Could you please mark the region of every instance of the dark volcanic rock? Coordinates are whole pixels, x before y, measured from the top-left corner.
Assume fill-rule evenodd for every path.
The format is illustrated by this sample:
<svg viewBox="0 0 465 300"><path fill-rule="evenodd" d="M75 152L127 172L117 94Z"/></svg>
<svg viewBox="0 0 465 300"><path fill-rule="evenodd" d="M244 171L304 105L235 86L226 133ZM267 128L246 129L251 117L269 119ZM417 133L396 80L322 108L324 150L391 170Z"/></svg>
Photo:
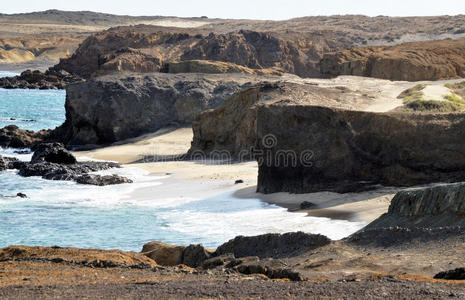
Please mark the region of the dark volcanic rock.
<svg viewBox="0 0 465 300"><path fill-rule="evenodd" d="M31 163L35 163L46 162L62 164L75 164L77 161L75 157L65 148L63 144L59 143L42 143L33 147L32 149L34 153L31 160Z"/></svg>
<svg viewBox="0 0 465 300"><path fill-rule="evenodd" d="M9 147L14 148L30 148L34 145L50 138L51 130L42 130L37 132L26 130L19 129L19 127L15 125L10 125L0 129L0 146L5 148Z"/></svg>
<svg viewBox="0 0 465 300"><path fill-rule="evenodd" d="M458 268L456 269L438 273L433 277L436 279L458 280L465 280L465 268Z"/></svg>
<svg viewBox="0 0 465 300"><path fill-rule="evenodd" d="M0 171L4 171L4 170L8 169L8 167L7 163L0 154Z"/></svg>
<svg viewBox="0 0 465 300"><path fill-rule="evenodd" d="M71 164L61 164L45 162L39 163L32 163L22 162L18 164L19 170L19 175L26 177L35 176L40 176L45 179L56 180L75 180L81 176L88 173L93 172L110 169L119 167L119 164L107 162L90 162Z"/></svg>
<svg viewBox="0 0 465 300"><path fill-rule="evenodd" d="M311 209L316 207L317 205L313 203L306 201L302 202L300 205L300 209Z"/></svg>
<svg viewBox="0 0 465 300"><path fill-rule="evenodd" d="M258 150L262 152L259 163L258 191L264 193L284 192L303 193L325 190L341 192L355 191L373 187L379 184L398 186L407 186L435 182L456 182L465 180L465 145L461 142L465 137L465 120L463 114L441 114L377 113L353 111L311 106L261 105L257 115L257 140L263 140L271 137L276 143L270 147L264 143L258 143ZM291 157L281 155L287 152Z"/></svg>
<svg viewBox="0 0 465 300"><path fill-rule="evenodd" d="M198 245L190 245L186 247L183 251L182 256L182 264L195 268L199 266L206 260L212 257L212 254L204 248L201 244L196 244Z"/></svg>
<svg viewBox="0 0 465 300"><path fill-rule="evenodd" d="M13 89L17 88L24 89L64 89L69 83L77 82L82 80L78 76L69 74L68 72L62 70L58 70L51 68L44 73L37 70L35 71L27 70L23 72L19 76L9 77L0 78L0 88Z"/></svg>
<svg viewBox="0 0 465 300"><path fill-rule="evenodd" d="M456 184L443 184L425 188L410 189L398 192L391 202L388 212L369 224L365 229L393 227L409 228L416 227L423 227L427 228L453 226L465 226L465 198L462 196L465 195L465 183L458 183Z"/></svg>
<svg viewBox="0 0 465 300"><path fill-rule="evenodd" d="M67 120L60 130L66 145L106 144L138 136L145 133L154 132L162 127L175 125L190 124L202 111L219 106L228 97L240 90L241 86L249 82L259 80L253 75L227 74L211 75L193 75L155 73L146 75L136 74L128 77L124 76L104 76L82 83L68 86L66 104Z"/></svg>
<svg viewBox="0 0 465 300"><path fill-rule="evenodd" d="M295 256L303 252L321 247L329 244L331 240L325 236L319 235L308 234L301 232L295 232L297 233L274 234L268 234L251 237L238 236L222 245L216 250L215 255L221 255L230 253L238 258L252 256L257 256L260 258L278 258Z"/></svg>
<svg viewBox="0 0 465 300"><path fill-rule="evenodd" d="M88 174L77 177L76 182L82 184L86 184L102 186L127 183L132 183L133 181L127 178L121 176L115 175L105 175L107 176L95 175Z"/></svg>

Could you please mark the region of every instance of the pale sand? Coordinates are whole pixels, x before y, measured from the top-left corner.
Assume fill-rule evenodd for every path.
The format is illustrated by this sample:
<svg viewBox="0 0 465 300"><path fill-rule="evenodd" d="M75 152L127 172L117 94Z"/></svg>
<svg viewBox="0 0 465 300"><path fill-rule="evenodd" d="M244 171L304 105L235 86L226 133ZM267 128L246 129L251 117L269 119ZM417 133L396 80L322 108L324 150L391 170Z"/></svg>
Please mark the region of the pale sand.
<svg viewBox="0 0 465 300"><path fill-rule="evenodd" d="M452 94L452 91L448 88L443 85L434 84L428 84L422 91L424 95L423 94L423 99L428 100L446 100L445 97Z"/></svg>
<svg viewBox="0 0 465 300"><path fill-rule="evenodd" d="M238 198L255 198L271 204L275 204L290 209L288 210L303 212L299 208L302 201L308 201L317 205L316 209L304 210L310 216L357 221L370 222L386 212L390 202L396 190L387 188L369 192L349 194L341 194L326 192L296 195L287 193L279 193L268 195L256 193L258 167L257 162L247 162L232 164L207 161L171 161L132 163L140 160L145 154L160 155L185 154L189 148L192 137L192 131L189 127L179 129L165 129L155 133L96 150L74 153L80 160L89 158L116 161L131 167L138 167L147 171L154 175L163 175L169 173L171 177L164 181L165 188L161 191L159 187L151 188L145 188L133 194L137 197L149 197L154 193L166 195L166 197L178 195L179 193L207 197L229 191L235 191L234 195ZM243 180L243 183L235 184L235 180Z"/></svg>

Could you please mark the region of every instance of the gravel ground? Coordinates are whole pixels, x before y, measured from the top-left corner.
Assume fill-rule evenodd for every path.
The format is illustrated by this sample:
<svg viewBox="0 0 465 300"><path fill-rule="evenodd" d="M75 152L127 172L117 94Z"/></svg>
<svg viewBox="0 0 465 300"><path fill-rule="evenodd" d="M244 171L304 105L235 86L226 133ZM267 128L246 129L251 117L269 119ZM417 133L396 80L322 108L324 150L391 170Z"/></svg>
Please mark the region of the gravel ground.
<svg viewBox="0 0 465 300"><path fill-rule="evenodd" d="M310 299L314 298L323 299L459 299L465 299L465 285L408 281L386 277L373 280L346 282L339 281L333 282L289 282L258 279L250 280L227 280L195 281L186 282L178 281L126 284L92 284L69 286L64 285L52 286L36 286L22 287L16 286L0 288L0 299L51 299L56 298L67 299L199 299L219 298L224 299L288 299L303 298Z"/></svg>

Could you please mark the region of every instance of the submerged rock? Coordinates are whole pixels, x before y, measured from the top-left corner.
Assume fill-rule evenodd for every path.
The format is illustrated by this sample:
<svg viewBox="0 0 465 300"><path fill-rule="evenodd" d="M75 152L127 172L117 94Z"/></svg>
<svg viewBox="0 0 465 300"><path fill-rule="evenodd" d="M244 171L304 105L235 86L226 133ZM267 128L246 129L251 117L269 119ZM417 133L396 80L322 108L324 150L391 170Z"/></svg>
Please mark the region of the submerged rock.
<svg viewBox="0 0 465 300"><path fill-rule="evenodd" d="M125 177L120 176L116 175L108 175L104 176L98 175L87 174L77 177L76 182L82 184L87 184L101 186L102 186L127 183L132 183L133 181Z"/></svg>

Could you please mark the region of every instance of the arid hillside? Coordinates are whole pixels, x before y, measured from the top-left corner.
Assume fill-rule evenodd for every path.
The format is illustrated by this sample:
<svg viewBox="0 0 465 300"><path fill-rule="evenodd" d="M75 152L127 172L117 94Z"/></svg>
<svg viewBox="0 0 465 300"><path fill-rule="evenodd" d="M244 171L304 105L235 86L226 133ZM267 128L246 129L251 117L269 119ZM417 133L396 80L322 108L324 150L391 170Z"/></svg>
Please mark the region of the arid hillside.
<svg viewBox="0 0 465 300"><path fill-rule="evenodd" d="M325 55L321 62L321 71L323 75L333 76L346 75L351 75L371 77L394 80L401 80L414 81L448 79L465 77L465 40L448 40L406 43L394 46L362 47L330 53Z"/></svg>
<svg viewBox="0 0 465 300"><path fill-rule="evenodd" d="M97 70L113 71L124 70L148 72L161 68L162 63L183 60L202 59L224 61L255 69L260 68L279 67L291 73L306 77L320 77L319 62L325 53L337 51L359 46L392 45L406 42L445 39L458 39L465 36L465 16L413 17L409 18L371 17L356 15L341 16L307 17L282 21L230 20L210 19L206 17L190 18L164 17L158 16L146 17L119 16L89 12L67 12L52 10L51 11L12 15L0 15L0 64L33 62L37 65L50 66L58 62L59 58L68 58L85 38L90 37L81 46L73 59L67 61L66 66L82 75L90 70L79 70L70 66L88 62L82 55L88 55L90 51L99 50L88 59L93 61L93 65L88 67ZM145 70L137 66L148 62L152 62ZM144 24L149 26L117 27ZM116 28L96 34L115 25Z"/></svg>

